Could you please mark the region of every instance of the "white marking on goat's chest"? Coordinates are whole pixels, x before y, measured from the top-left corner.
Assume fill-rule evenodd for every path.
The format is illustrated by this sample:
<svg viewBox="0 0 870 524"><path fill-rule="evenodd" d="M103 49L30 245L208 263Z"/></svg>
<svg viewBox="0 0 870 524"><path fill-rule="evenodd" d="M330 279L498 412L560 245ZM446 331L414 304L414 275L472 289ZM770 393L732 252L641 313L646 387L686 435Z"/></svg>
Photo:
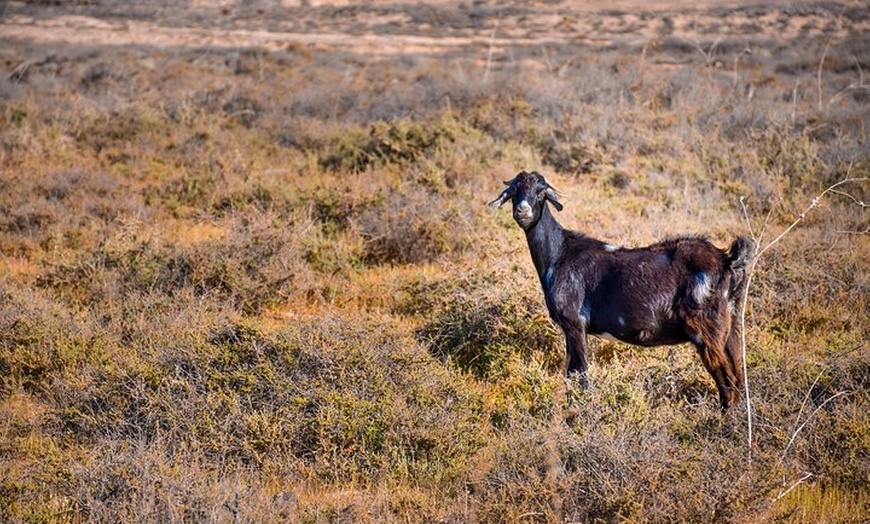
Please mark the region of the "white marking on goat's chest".
<svg viewBox="0 0 870 524"><path fill-rule="evenodd" d="M553 278L553 266L549 266L545 272L544 277L545 286L546 286L548 291L552 286Z"/></svg>
<svg viewBox="0 0 870 524"><path fill-rule="evenodd" d="M608 252L613 252L618 250L622 248L622 246L618 245L609 244L605 244L603 249Z"/></svg>
<svg viewBox="0 0 870 524"><path fill-rule="evenodd" d="M580 309L580 319L584 326L588 325L590 320L591 313L591 309L588 302L584 301Z"/></svg>
<svg viewBox="0 0 870 524"><path fill-rule="evenodd" d="M698 304L703 304L712 292L712 284L711 279L707 272L701 271L695 275L695 282L692 291L693 297Z"/></svg>

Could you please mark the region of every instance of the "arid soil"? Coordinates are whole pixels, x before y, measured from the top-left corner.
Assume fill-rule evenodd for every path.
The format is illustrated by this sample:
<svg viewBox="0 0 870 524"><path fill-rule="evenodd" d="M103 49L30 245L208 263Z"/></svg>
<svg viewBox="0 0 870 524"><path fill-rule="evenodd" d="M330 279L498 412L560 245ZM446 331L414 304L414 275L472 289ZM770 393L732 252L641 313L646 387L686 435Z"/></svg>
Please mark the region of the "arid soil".
<svg viewBox="0 0 870 524"><path fill-rule="evenodd" d="M260 47L273 50L295 45L371 54L452 52L466 48L483 48L497 51L516 46L543 46L564 44L610 46L642 46L666 39L675 39L695 46L710 45L720 39L744 39L748 42L767 39L788 40L822 34L836 42L870 30L870 14L857 1L818 4L813 2L694 2L690 9L675 1L610 1L605 10L599 2L431 2L410 4L392 1L355 3L339 0L316 2L265 1L247 2L150 2L130 8L126 2L78 2L47 6L11 1L0 11L0 41L89 45L144 45L166 47Z"/></svg>

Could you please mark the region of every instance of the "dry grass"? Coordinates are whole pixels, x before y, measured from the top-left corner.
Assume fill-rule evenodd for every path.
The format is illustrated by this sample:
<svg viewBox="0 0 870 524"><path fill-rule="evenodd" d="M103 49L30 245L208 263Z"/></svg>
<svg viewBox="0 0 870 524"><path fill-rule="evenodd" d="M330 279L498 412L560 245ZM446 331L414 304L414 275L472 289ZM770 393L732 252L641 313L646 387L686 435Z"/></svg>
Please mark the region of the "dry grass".
<svg viewBox="0 0 870 524"><path fill-rule="evenodd" d="M599 50L582 44L520 45L494 53L486 79L480 49L437 54L372 55L302 48L263 50L28 45L12 39L0 48L0 434L0 520L11 522L807 522L857 522L870 504L868 257L867 182L830 194L758 265L749 299L748 366L755 416L753 462L748 464L743 406L720 416L712 382L688 347L645 350L593 340L592 388L584 391L561 377L562 337L547 318L523 237L507 213L492 213L484 206L519 169L540 169L563 194L562 224L617 243L637 245L680 232L706 232L721 246L746 230L738 199L745 195L754 229L766 223L768 236L792 222L818 192L840 178L870 176L867 128L870 112L863 76L870 43L865 32L837 41L810 30L781 41L739 33L706 43L664 37L641 47L628 42ZM438 7L413 15L458 34L473 32L485 8L453 16ZM868 11L854 8L837 20L843 25ZM382 12L403 19L404 7L391 6ZM630 15L610 12L607 23Z"/></svg>

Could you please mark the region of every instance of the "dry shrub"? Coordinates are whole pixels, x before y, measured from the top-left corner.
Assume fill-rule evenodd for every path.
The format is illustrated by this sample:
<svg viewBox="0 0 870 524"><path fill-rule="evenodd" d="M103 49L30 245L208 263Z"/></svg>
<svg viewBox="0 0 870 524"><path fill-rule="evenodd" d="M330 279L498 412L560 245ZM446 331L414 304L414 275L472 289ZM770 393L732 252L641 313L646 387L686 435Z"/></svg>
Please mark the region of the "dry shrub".
<svg viewBox="0 0 870 524"><path fill-rule="evenodd" d="M435 150L454 140L449 128L431 123L414 123L404 120L393 122L375 122L368 131L353 129L332 139L327 148L328 152L319 159L320 166L324 169L345 172L361 172L373 167L388 165L405 167L431 153Z"/></svg>
<svg viewBox="0 0 870 524"><path fill-rule="evenodd" d="M425 479L458 474L465 455L480 445L477 437L465 432L479 426L480 400L468 392L442 368L409 339L396 338L382 329L367 330L364 324L341 327L341 319L329 319L308 326L289 336L298 347L294 381L302 388L312 388L309 395L303 394L308 422L306 431L311 446L301 454L312 461L324 478L337 480L360 474L368 475L382 470ZM386 459L393 465L384 469Z"/></svg>
<svg viewBox="0 0 870 524"><path fill-rule="evenodd" d="M101 232L106 226L120 216L139 210L139 204L135 198L119 198L126 188L104 170L75 169L50 169L32 177L24 177L19 180L0 176L0 207L4 211L0 215L0 252L7 256L34 256L40 249L58 252L71 252L93 248L99 243ZM83 212L71 217L69 209L79 209Z"/></svg>
<svg viewBox="0 0 870 524"><path fill-rule="evenodd" d="M832 489L858 493L867 480L866 468L860 464L866 461L868 444L866 404L870 370L870 360L865 349L869 326L861 317L866 308L867 281L859 269L866 255L862 239L851 236L820 236L820 231L853 230L862 223L863 213L848 199L839 202L835 199L828 203L830 210L816 210L817 216L806 218L818 225L796 230L765 255L755 276L750 312L755 319L748 350L756 370L750 374L762 448L781 450L784 469L782 482L791 482L805 472L813 473L812 481Z"/></svg>
<svg viewBox="0 0 870 524"><path fill-rule="evenodd" d="M364 241L363 260L369 264L423 264L435 261L447 254L460 254L471 247L470 239L474 236L473 212L449 199L432 194L424 188L412 186L408 191L394 192L385 197L379 205L362 214L359 223Z"/></svg>
<svg viewBox="0 0 870 524"><path fill-rule="evenodd" d="M62 487L38 488L32 501L68 500L67 510L85 518L124 515L144 501L149 511L168 512L170 520L199 517L219 510L224 499L208 490L251 469L282 472L291 486L308 477L325 486L339 485L354 477L362 488L386 481L449 487L462 477L466 458L481 446L486 424L480 416L483 401L396 327L353 317L315 319L273 332L243 320L226 318L212 325L206 310L190 316L189 325L172 325L180 307L164 304L165 313L153 314L151 320L163 328L162 335L129 340L140 357L127 355L108 368L93 360L67 364L76 370L62 376L56 371L31 378L50 406L45 430L74 448L81 446L95 451L57 469L69 480ZM192 468L179 477L177 469L159 467L181 461ZM188 307L199 308L195 299L179 297ZM135 445L121 449L110 444L119 440ZM40 468L45 474L56 469L56 465ZM239 508L252 512L251 505L243 502ZM173 503L175 494L187 501ZM186 488L181 479L194 480Z"/></svg>
<svg viewBox="0 0 870 524"><path fill-rule="evenodd" d="M76 303L91 305L129 294L159 291L172 296L189 289L196 295L229 301L243 312L255 312L285 295L302 258L303 247L288 236L280 219L265 214L254 222L242 221L228 224L229 233L226 237L207 240L190 246L166 245L158 239L122 232L104 242L97 250L70 262L60 262L39 278L39 286L52 290Z"/></svg>
<svg viewBox="0 0 870 524"><path fill-rule="evenodd" d="M85 148L98 155L103 154L111 161L117 162L132 154L134 149L143 147L143 142L160 137L163 116L152 108L141 106L130 106L108 110L91 110L87 117L77 122L70 122L72 137L80 147Z"/></svg>
<svg viewBox="0 0 870 524"><path fill-rule="evenodd" d="M494 380L504 377L508 361L513 358L528 359L534 357L552 370L560 369L562 361L561 337L547 317L537 289L522 280L518 272L471 273L461 280L452 279L426 280L413 284L406 292L408 296L400 310L427 319L417 333L433 354L446 359L465 371Z"/></svg>
<svg viewBox="0 0 870 524"><path fill-rule="evenodd" d="M617 366L596 366L591 369L592 389L580 391L574 382L556 386L557 376L547 379L552 391L567 390L564 404L550 404L546 410L525 412L510 409L491 459L471 473L471 487L479 517L488 521L512 521L523 515L536 515L540 522L587 521L689 522L699 521L728 522L765 506L776 479L774 474L748 475L745 457L739 450L744 436L738 417L722 418L717 412L714 392L696 406L654 403L653 392L644 392L648 377L640 355L637 364L629 361ZM775 456L756 456L756 467L773 469ZM689 377L702 371L688 367L671 371Z"/></svg>
<svg viewBox="0 0 870 524"><path fill-rule="evenodd" d="M539 147L542 161L558 173L573 175L585 174L590 173L593 169L612 164L604 147L595 143L584 143L578 138L568 136L563 132L556 130L552 135L541 139Z"/></svg>
<svg viewBox="0 0 870 524"><path fill-rule="evenodd" d="M87 319L76 318L72 311L53 301L43 293L4 279L0 284L0 364L2 375L0 382L0 392L4 397L19 392L42 394L49 389L51 381L58 376L74 376L77 368L84 363L98 363L103 362L106 336Z"/></svg>
<svg viewBox="0 0 870 524"><path fill-rule="evenodd" d="M334 187L316 189L308 199L313 217L319 221L323 233L330 239L335 239L342 232L351 228L360 220L362 216L373 208L383 205L383 198L379 192L373 188L366 188L373 192L362 193L356 188L348 187L341 189Z"/></svg>

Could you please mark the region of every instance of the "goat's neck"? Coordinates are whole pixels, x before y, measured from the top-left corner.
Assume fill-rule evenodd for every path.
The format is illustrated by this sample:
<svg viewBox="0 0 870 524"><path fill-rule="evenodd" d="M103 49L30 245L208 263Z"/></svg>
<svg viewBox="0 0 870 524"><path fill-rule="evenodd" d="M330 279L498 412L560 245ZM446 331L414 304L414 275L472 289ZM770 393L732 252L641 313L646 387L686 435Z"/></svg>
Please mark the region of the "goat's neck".
<svg viewBox="0 0 870 524"><path fill-rule="evenodd" d="M550 212L549 206L545 204L541 213L541 217L534 227L526 231L526 236L534 264L543 286L547 288L547 273L555 264L560 257L563 251L565 231Z"/></svg>

